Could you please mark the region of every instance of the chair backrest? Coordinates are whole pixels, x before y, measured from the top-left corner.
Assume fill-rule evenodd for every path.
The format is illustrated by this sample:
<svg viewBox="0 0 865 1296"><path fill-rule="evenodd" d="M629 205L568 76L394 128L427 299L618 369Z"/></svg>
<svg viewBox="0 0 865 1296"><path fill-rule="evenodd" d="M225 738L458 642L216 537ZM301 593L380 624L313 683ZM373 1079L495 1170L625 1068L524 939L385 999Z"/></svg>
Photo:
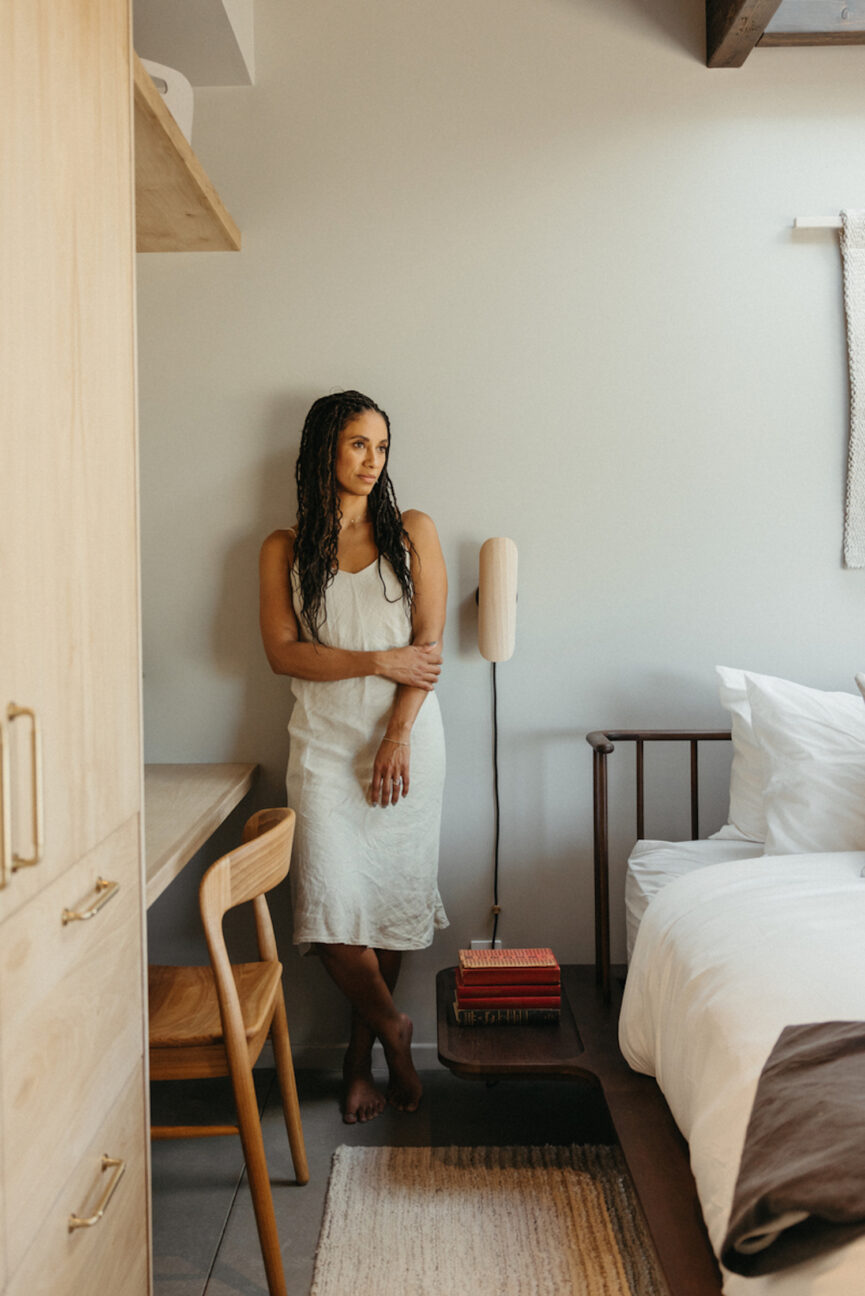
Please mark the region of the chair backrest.
<svg viewBox="0 0 865 1296"><path fill-rule="evenodd" d="M295 825L295 811L286 808L263 809L251 817L245 826L242 844L218 859L206 872L200 885L199 898L202 919L206 934L221 926L223 916L228 909L262 896L285 878L289 870Z"/></svg>
<svg viewBox="0 0 865 1296"><path fill-rule="evenodd" d="M243 844L218 859L205 873L199 889L199 900L202 922L214 975L222 1022L224 1044L232 1066L236 1064L246 1049L242 1011L223 932L223 917L227 910L245 902L253 901L260 956L262 960L278 963L277 949L265 894L285 878L289 870L295 825L295 812L289 808L260 810L245 825Z"/></svg>

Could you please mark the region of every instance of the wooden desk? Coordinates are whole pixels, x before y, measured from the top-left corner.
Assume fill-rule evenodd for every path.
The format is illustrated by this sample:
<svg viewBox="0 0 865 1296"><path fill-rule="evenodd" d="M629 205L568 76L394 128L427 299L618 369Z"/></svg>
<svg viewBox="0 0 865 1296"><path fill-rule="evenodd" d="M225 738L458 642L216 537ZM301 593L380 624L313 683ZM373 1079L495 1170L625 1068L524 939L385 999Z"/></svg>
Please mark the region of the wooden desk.
<svg viewBox="0 0 865 1296"><path fill-rule="evenodd" d="M145 764L144 789L146 887L146 902L148 909L252 787L257 764Z"/></svg>

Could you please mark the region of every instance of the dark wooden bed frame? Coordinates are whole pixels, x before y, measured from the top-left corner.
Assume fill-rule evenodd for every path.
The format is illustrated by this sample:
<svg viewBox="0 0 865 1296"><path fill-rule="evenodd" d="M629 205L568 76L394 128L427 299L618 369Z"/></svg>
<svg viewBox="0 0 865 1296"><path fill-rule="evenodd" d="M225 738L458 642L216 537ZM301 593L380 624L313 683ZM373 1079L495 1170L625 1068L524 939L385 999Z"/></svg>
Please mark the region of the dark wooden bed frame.
<svg viewBox="0 0 865 1296"><path fill-rule="evenodd" d="M619 1140L643 1206L673 1296L721 1296L721 1276L705 1230L690 1166L687 1144L680 1135L658 1086L649 1078L631 1073L620 1078L621 1092L605 1085L605 1095ZM611 730L589 732L587 740L593 752L594 873L595 893L595 979L603 1001L618 1017L619 986L612 987L610 956L609 832L608 825L608 759L618 742L634 743L636 766L636 840L645 837L645 744L684 742L690 746L690 807L692 840L700 838L699 743L731 740L730 731L700 730Z"/></svg>
<svg viewBox="0 0 865 1296"><path fill-rule="evenodd" d="M730 731L646 730L610 730L589 732L586 739L593 751L594 880L595 892L595 962L597 979L607 1003L610 996L610 921L607 757L615 751L615 742L626 741L635 743L636 769L636 840L644 839L645 805L645 743L687 742L690 747L690 798L692 839L699 839L699 770L698 747L701 742L731 740Z"/></svg>

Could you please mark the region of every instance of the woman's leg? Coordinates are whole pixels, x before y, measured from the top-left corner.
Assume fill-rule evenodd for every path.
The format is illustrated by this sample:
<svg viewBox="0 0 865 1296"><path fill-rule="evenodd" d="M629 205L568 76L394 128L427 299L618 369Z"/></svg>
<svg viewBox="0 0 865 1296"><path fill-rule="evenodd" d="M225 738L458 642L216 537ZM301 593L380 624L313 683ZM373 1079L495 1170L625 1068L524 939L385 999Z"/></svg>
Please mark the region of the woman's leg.
<svg viewBox="0 0 865 1296"><path fill-rule="evenodd" d="M420 1100L422 1087L412 1062L410 1050L412 1027L410 1019L396 1009L391 993L399 972L401 957L398 951L376 951L368 947L321 944L318 949L326 969L353 1007L352 1033L344 1064L346 1094L344 1118L348 1123L370 1119L381 1111L384 1102L372 1081L370 1062L372 1045L376 1036L381 1040L390 1072L390 1083L387 1096L389 1102L400 1110L415 1111Z"/></svg>
<svg viewBox="0 0 865 1296"><path fill-rule="evenodd" d="M373 1079L371 1061L372 1049L375 1038L374 1033L360 1017L356 1009L352 1006L350 1038L343 1062L343 1120L347 1123L365 1122L379 1115L386 1104L385 1096Z"/></svg>
<svg viewBox="0 0 865 1296"><path fill-rule="evenodd" d="M344 1098L343 1119L347 1123L365 1122L380 1114L386 1104L385 1096L375 1083L372 1074L372 1051L376 1036L365 1020L360 1016L355 1007L351 1008L351 1033L343 1064ZM380 972L392 997L398 978L402 956L400 951L375 950Z"/></svg>

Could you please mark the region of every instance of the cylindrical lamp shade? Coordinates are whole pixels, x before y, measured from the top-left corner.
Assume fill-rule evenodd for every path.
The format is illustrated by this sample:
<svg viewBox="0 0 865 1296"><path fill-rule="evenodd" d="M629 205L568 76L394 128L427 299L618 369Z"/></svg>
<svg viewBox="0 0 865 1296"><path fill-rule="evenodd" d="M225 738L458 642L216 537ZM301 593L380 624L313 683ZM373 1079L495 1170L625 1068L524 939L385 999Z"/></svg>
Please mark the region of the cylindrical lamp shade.
<svg viewBox="0 0 865 1296"><path fill-rule="evenodd" d="M484 658L492 662L506 661L513 655L515 644L517 581L517 546L508 538L498 537L486 540L480 549L478 594L479 614L479 649Z"/></svg>

